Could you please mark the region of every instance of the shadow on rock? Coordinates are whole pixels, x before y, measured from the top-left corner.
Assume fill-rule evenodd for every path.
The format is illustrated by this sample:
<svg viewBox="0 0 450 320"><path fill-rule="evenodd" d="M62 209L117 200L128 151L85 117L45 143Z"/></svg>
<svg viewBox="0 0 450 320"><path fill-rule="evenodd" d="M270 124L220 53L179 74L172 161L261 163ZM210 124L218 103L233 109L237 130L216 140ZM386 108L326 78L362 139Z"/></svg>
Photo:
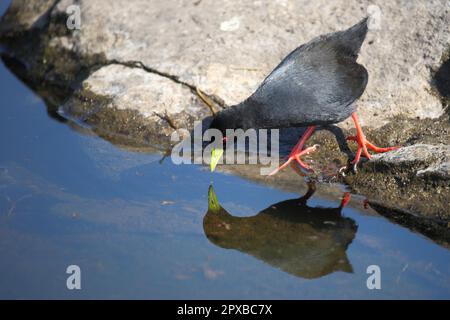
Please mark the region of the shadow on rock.
<svg viewBox="0 0 450 320"><path fill-rule="evenodd" d="M346 193L340 207L334 208L308 207L307 201L315 191L314 185L310 184L307 193L302 197L277 203L268 207L253 217L237 217L232 215L220 206L212 186L210 186L208 194L208 210L203 221L204 232L209 240L216 245L223 248L239 250L293 275L308 279L318 278L337 271L341 271L350 273L354 271L346 253L347 248L353 240L357 231L357 225L353 219L342 216L341 211L350 198Z"/></svg>
<svg viewBox="0 0 450 320"><path fill-rule="evenodd" d="M445 99L449 100L450 98L450 57L448 57L442 64L434 76L433 81L436 88L443 99ZM450 51L449 54L450 56Z"/></svg>

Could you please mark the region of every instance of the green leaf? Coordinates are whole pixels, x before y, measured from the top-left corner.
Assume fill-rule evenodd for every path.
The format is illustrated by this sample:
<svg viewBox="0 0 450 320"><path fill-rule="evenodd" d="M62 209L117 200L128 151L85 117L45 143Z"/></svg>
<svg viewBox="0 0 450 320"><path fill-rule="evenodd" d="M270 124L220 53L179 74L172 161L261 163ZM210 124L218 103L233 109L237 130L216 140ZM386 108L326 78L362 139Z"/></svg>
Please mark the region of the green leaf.
<svg viewBox="0 0 450 320"><path fill-rule="evenodd" d="M215 169L219 161L223 154L224 150L222 149L220 149L212 148L211 154L210 167L212 173Z"/></svg>
<svg viewBox="0 0 450 320"><path fill-rule="evenodd" d="M213 188L211 184L208 191L208 210L214 212L218 212L221 208L221 207L218 200Z"/></svg>

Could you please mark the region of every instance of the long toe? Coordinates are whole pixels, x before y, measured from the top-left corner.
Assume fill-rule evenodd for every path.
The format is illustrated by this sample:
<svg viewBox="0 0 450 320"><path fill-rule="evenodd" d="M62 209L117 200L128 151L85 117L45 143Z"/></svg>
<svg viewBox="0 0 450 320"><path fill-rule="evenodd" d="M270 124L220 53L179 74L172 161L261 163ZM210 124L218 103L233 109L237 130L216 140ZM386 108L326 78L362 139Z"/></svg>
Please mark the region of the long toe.
<svg viewBox="0 0 450 320"><path fill-rule="evenodd" d="M286 162L281 165L273 171L270 174L269 172L269 176L271 176L275 174L289 165L292 161L293 159L294 161L294 157L290 156Z"/></svg>
<svg viewBox="0 0 450 320"><path fill-rule="evenodd" d="M316 151L319 146L319 145L316 144L311 147L306 148L303 150L294 155L294 157L299 166L304 170L308 172L314 172L314 170L309 166L302 161L301 158L302 155L308 155Z"/></svg>
<svg viewBox="0 0 450 320"><path fill-rule="evenodd" d="M359 163L361 155L363 155L368 159L372 158L371 157L367 150L368 149L376 153L382 153L398 149L401 146L386 147L384 148L376 146L370 142L366 140L368 139L363 138L361 143L360 139L356 136L350 136L346 138L346 139L350 141L356 141L358 144L358 149L354 160L351 162L354 166L354 171L355 171L358 163Z"/></svg>
<svg viewBox="0 0 450 320"><path fill-rule="evenodd" d="M302 169L307 172L314 172L314 170L309 166L302 161L300 157L306 154L306 155L310 154L315 151L316 151L319 146L317 144L310 147L304 149L300 151L298 149L292 151L287 160L287 161L280 166L269 174L269 176L273 175L275 174L289 165L294 160L297 162L301 169ZM299 174L299 168L292 166L292 167L297 174ZM302 172L301 175L303 175Z"/></svg>
<svg viewBox="0 0 450 320"><path fill-rule="evenodd" d="M377 153L382 153L398 149L401 146L385 147L379 147L373 144L368 141L366 141L366 144L368 148Z"/></svg>

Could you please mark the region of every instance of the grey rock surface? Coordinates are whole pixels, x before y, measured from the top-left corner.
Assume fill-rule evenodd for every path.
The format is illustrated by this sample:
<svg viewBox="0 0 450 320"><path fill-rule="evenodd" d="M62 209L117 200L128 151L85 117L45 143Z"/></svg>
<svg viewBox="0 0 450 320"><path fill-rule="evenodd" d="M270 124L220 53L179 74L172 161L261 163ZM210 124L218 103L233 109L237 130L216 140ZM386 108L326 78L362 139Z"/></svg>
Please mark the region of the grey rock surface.
<svg viewBox="0 0 450 320"><path fill-rule="evenodd" d="M156 74L147 72L141 68L130 67L117 64L112 64L100 68L91 74L82 84L81 89L77 92L81 95L88 91L108 102L103 107L113 112L132 110L137 111L141 122L145 125L147 130L153 129L154 134L162 137L169 136L174 129L192 127L195 120L209 116L210 112L206 105L202 104L197 97L188 87ZM62 107L69 115L75 113L70 110L74 102L72 98ZM135 125L139 124L136 119Z"/></svg>
<svg viewBox="0 0 450 320"><path fill-rule="evenodd" d="M81 7L81 29L61 35L50 35L49 46L67 49L80 57L103 55L107 61L116 61L124 63L137 62L148 68L219 98L227 105L236 104L251 94L257 86L282 58L299 45L321 34L341 30L348 27L368 15L372 16L369 35L361 51L360 61L369 70L370 78L366 92L358 103L363 125L376 127L390 121L393 116L401 114L410 117L438 117L444 112L440 100L432 91L432 71L438 68L447 49L450 37L450 4L444 0L422 1L291 1L287 0L267 1L250 1L224 0L218 5L212 5L206 1L174 1L118 0L113 2L105 0L89 1L62 0L55 2L49 18L60 24L65 22L55 18L65 14L68 6L75 4ZM17 31L21 31L46 15L46 9L51 7L52 1L13 1L13 9L3 18L0 30L13 30L12 17L18 21ZM168 99L162 104L169 104L174 100L168 97L173 85L166 82L153 88L153 95ZM120 108L133 108L144 114L148 113L148 106L141 110L139 105L127 105ZM124 72L121 78L126 79L130 72ZM97 75L90 83L100 80ZM192 115L200 118L202 113Z"/></svg>
<svg viewBox="0 0 450 320"><path fill-rule="evenodd" d="M365 94L359 104L366 125L381 124L394 114L405 114L412 117L437 117L443 112L438 98L429 93L431 76L430 69L438 67L450 36L450 8L447 1L403 1L381 2L376 7L372 1L341 2L331 1L276 1L262 2L222 1L220 6L212 6L205 1L199 3L166 1L150 6L147 1L115 1L113 5L106 1L80 2L84 14L83 25L75 45L82 54L105 53L108 60L131 61L140 61L146 66L177 77L182 81L201 88L204 92L220 97L229 105L238 103L252 93L263 79L283 57L296 47L323 33L336 31L354 24L372 10L374 18L370 34L361 52L361 62L369 70L370 80ZM61 2L57 9L65 9Z"/></svg>
<svg viewBox="0 0 450 320"><path fill-rule="evenodd" d="M361 173L349 178L348 182L355 191L368 195L369 199L386 207L400 209L410 213L415 213L419 212L421 216L435 221L439 221L447 225L450 220L450 214L448 207L450 196L450 186L449 182L450 172L450 146L442 145L414 144L388 153L376 155L365 165Z"/></svg>
<svg viewBox="0 0 450 320"><path fill-rule="evenodd" d="M0 34L4 35L17 33L29 30L35 28L41 27L46 20L48 20L48 14L55 2L55 0L42 0L38 1L16 0L11 2L11 4L6 15L2 17L0 28Z"/></svg>
<svg viewBox="0 0 450 320"><path fill-rule="evenodd" d="M427 175L435 175L443 180L450 178L450 146L446 145L437 145L415 144L417 145L407 146L387 153L374 155L371 160L375 166L381 164L391 168L400 167L414 166L415 170L416 176Z"/></svg>

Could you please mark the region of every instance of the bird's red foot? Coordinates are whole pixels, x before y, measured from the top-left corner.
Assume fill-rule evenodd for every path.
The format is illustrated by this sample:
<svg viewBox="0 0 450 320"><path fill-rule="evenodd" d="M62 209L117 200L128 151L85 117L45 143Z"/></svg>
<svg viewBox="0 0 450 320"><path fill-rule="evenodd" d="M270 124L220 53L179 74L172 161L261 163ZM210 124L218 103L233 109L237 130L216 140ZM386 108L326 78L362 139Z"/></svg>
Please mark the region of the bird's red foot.
<svg viewBox="0 0 450 320"><path fill-rule="evenodd" d="M303 149L304 144L309 138L315 130L315 126L309 126L301 138L298 142L294 147L288 157L287 161L279 167L270 173L269 175L273 175L286 167L290 164L292 168L295 172L301 176L304 175L300 168L306 171L314 172L310 167L303 162L300 157L303 155L313 153L318 147L318 145L314 145L314 146ZM295 161L301 167L299 168L297 167Z"/></svg>
<svg viewBox="0 0 450 320"><path fill-rule="evenodd" d="M352 164L357 165L359 162L362 154L368 159L372 158L368 151L368 149L369 149L377 153L382 153L397 149L399 148L399 146L389 147L384 148L378 147L373 144L367 140L363 135L363 137L357 136L350 136L345 139L347 140L354 141L358 143L358 149L355 158L352 162Z"/></svg>
<svg viewBox="0 0 450 320"><path fill-rule="evenodd" d="M352 162L354 166L354 170L356 171L357 164L359 163L361 155L363 155L368 159L372 158L368 151L368 148L377 153L382 153L393 150L398 149L400 146L389 147L385 148L378 147L373 144L366 139L359 122L356 112L352 114L356 129L356 135L347 137L346 140L354 141L358 143L358 149L355 158Z"/></svg>
<svg viewBox="0 0 450 320"><path fill-rule="evenodd" d="M311 153L315 151L316 151L319 146L320 145L313 145L315 146L304 148L306 149L300 150L297 147L293 149L288 157L287 161L269 174L269 175L273 175L275 174L286 167L290 164L294 171L299 174L302 175L301 171L299 171L294 162L291 162L295 160L300 167L301 168L306 171L313 172L313 169L301 160L301 156L310 154Z"/></svg>

